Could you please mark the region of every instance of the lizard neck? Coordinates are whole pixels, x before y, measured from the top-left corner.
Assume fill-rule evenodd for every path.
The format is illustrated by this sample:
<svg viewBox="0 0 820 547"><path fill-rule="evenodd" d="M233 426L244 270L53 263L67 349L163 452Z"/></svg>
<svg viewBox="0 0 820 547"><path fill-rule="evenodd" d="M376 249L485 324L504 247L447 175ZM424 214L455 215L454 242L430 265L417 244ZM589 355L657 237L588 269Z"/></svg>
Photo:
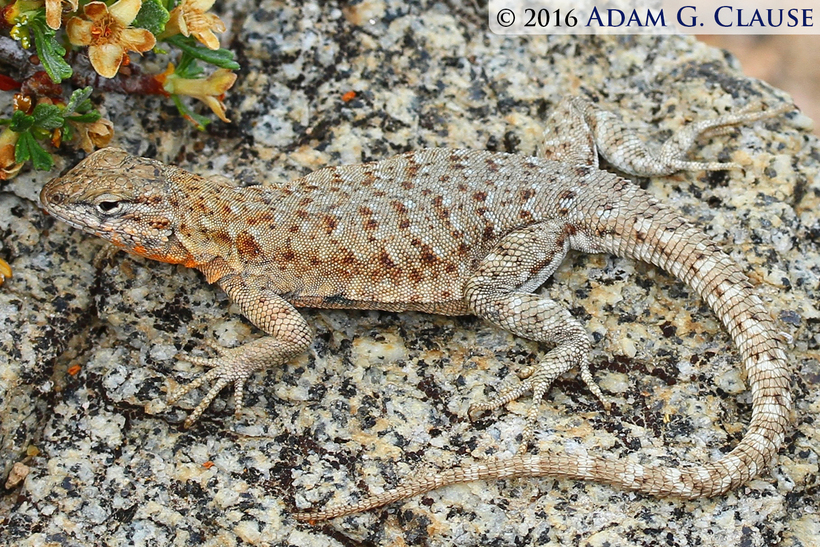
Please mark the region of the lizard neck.
<svg viewBox="0 0 820 547"><path fill-rule="evenodd" d="M177 222L174 231L174 237L181 261L175 262L201 270L209 283L214 283L226 275L243 270L242 257L237 254L237 234L243 224L240 211L236 210L238 198L234 194L238 193L231 183L225 179L214 177L203 177L178 169L168 173L168 179L171 183L171 192L175 197Z"/></svg>

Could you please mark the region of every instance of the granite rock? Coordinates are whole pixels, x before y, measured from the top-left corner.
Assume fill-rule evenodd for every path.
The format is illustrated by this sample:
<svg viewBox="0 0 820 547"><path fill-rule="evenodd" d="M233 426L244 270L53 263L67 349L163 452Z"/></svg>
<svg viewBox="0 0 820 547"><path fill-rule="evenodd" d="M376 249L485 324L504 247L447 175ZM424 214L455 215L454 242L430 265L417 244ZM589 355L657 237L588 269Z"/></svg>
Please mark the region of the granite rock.
<svg viewBox="0 0 820 547"><path fill-rule="evenodd" d="M193 429L181 425L202 391L169 408L164 393L202 371L174 358L179 351L202 352L205 338L235 346L260 334L197 272L119 254L96 267L93 259L103 244L42 215L34 200L47 175L23 173L0 194L1 255L16 273L0 290L0 364L0 466L22 461L31 472L2 498L1 544L30 545L658 545L811 545L819 535L820 373L820 200L818 143L805 116L794 114L703 141L692 157L739 162L742 172L688 173L636 182L698 223L749 273L785 334L794 338L788 353L795 375L795 425L772 468L733 493L707 500L654 499L591 483L540 478L457 485L362 515L311 527L290 517L292 509L354 499L365 490L386 488L426 468L513 454L529 398L470 423L464 415L470 402L487 398L545 350L473 318L447 318L412 313L304 311L316 334L309 352L278 368L257 373L246 387L246 411L234 420L231 393L225 389ZM105 96L104 107L120 131L115 144L197 172L228 176L243 184L276 184L326 165L366 161L429 145L534 154L548 110L565 94L592 96L659 142L685 122L756 104L789 100L784 93L746 77L731 56L684 37L498 37L487 32L486 14L474 11L472 3L375 0L346 3L231 2L229 44L244 67L227 100L232 121L199 133L180 123L173 107L155 98ZM569 307L594 336L593 373L615 405L608 415L573 373L560 378L543 403L536 448L599 453L671 464L706 461L731 448L744 432L751 410L735 348L711 311L689 288L656 268L626 260L572 253L542 290ZM60 165L71 166L81 157L66 155Z"/></svg>

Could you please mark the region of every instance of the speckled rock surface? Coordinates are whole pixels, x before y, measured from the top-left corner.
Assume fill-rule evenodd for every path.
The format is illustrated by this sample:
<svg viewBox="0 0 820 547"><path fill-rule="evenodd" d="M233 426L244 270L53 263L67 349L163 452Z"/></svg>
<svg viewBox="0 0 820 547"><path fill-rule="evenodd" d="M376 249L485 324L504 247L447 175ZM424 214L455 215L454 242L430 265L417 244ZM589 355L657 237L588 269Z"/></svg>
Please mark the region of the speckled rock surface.
<svg viewBox="0 0 820 547"><path fill-rule="evenodd" d="M529 398L471 424L464 416L471 401L484 399L545 350L473 318L446 318L409 313L305 311L317 334L309 352L283 367L258 373L246 388L246 412L236 421L227 389L194 428L184 431L180 424L202 392L172 408L163 404L166 390L202 371L173 358L178 351L200 352L207 337L232 346L259 335L199 273L120 254L98 271L91 262L103 244L41 215L33 200L47 176L23 174L0 193L1 256L13 265L16 275L0 289L0 417L0 465L23 461L31 473L1 499L0 544L33 545L612 545L812 545L820 535L818 460L820 452L820 311L820 186L815 182L820 154L803 116L760 123L705 141L693 156L742 163L743 172L681 175L637 182L696 221L749 272L783 331L795 339L788 353L795 373L795 426L772 469L726 497L684 502L643 497L596 484L540 478L457 485L373 512L312 527L292 520L291 508L354 499L366 489L382 489L428 466L447 466L458 460L508 456L515 452ZM491 35L469 4L364 0L355 4L235 1L230 41L245 68L227 100L233 122L200 134L186 127L162 99L107 96L103 104L119 129L117 145L205 174L221 173L245 184L286 180L325 165L377 159L424 146L464 147L532 154L548 111L563 94L589 94L659 141L686 121L784 96L760 82L747 79L726 55L685 38L503 38ZM607 415L576 376L563 376L544 400L537 445L671 463L705 461L730 448L742 435L751 411L735 350L712 313L687 287L653 267L609 257L572 254L543 289L583 320L594 337L593 372L615 405ZM80 159L66 156L64 168Z"/></svg>

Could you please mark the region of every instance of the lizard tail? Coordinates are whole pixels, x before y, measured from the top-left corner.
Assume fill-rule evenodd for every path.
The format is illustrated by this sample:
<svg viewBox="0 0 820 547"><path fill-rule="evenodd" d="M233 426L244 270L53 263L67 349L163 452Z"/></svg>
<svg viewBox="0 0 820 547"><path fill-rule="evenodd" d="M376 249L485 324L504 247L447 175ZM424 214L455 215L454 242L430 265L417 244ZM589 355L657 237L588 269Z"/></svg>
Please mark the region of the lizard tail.
<svg viewBox="0 0 820 547"><path fill-rule="evenodd" d="M594 480L658 496L675 496L687 499L719 495L738 487L764 470L776 454L784 440L790 418L792 402L790 388L791 376L783 346L782 338L762 300L756 295L750 281L735 262L718 248L701 230L691 224L673 210L649 198L639 212L624 222L623 235L607 238L606 250L618 255L651 263L664 269L694 289L707 303L724 325L738 349L752 397L752 417L747 432L733 450L716 461L699 466L675 468L606 463L597 464Z"/></svg>
<svg viewBox="0 0 820 547"><path fill-rule="evenodd" d="M362 512L428 492L444 486L479 480L494 480L506 478L548 476L581 479L593 479L591 475L581 470L598 465L606 461L600 458L550 453L541 455L518 455L505 460L493 459L468 465L457 466L433 474L425 475L379 494L368 496L355 503L339 505L317 511L295 513L294 517L298 520L312 523ZM620 462L606 462L610 464Z"/></svg>
<svg viewBox="0 0 820 547"><path fill-rule="evenodd" d="M591 455L547 453L536 455L520 455L504 460L494 460L455 467L433 474L419 477L386 492L366 497L360 501L314 512L296 513L297 520L316 522L367 510L424 493L443 486L477 480L545 476L590 480L657 496L675 496L688 499L718 495L741 485L762 471L777 452L785 437L791 408L790 375L780 337L766 308L739 267L700 231L672 210L643 194L637 202L643 204L642 211L625 220L620 218L616 229L602 231L602 243L591 252L606 252L651 263L666 270L692 287L709 305L724 324L738 348L752 395L752 417L747 433L733 450L716 461L698 466L680 468L649 465Z"/></svg>

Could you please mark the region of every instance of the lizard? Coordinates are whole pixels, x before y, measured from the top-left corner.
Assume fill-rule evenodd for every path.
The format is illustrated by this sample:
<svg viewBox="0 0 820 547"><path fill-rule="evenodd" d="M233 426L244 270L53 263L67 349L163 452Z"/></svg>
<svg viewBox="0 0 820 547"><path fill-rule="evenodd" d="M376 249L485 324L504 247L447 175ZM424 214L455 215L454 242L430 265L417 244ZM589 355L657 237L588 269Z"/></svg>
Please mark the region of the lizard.
<svg viewBox="0 0 820 547"><path fill-rule="evenodd" d="M468 413L491 411L532 392L518 454L508 459L466 464L421 476L385 492L333 508L295 514L297 519L313 522L364 511L457 482L508 477L549 476L591 480L652 495L692 498L720 495L760 474L778 453L791 417L790 373L783 342L766 307L739 266L697 227L629 180L599 166L599 156L626 175L660 176L682 171L739 169L736 163L689 161L685 156L697 140L793 110L793 105L725 114L686 124L655 149L616 115L581 97L562 99L547 122L538 157L485 151L436 148L418 150L377 162L324 168L281 185L238 187L222 176L207 178L114 148L100 149L42 188L40 199L46 213L139 256L198 269L209 283L217 283L247 318L267 335L231 349L211 344L218 355L210 358L181 354L176 357L211 370L169 394L169 405L207 382L211 387L183 424L191 427L225 386L234 384L236 413L242 408L244 382L258 369L283 363L308 349L312 332L297 307L415 311L449 315L474 314L516 335L552 346L536 365L519 370L520 382L469 408ZM646 465L601 456L527 452L536 426L540 402L556 378L575 367L593 394L608 408L608 403L589 370L591 340L580 321L559 303L534 291L554 272L570 249L587 253L608 253L657 265L691 286L711 307L736 344L753 399L749 429L732 451L715 461L694 466L669 467Z"/></svg>

